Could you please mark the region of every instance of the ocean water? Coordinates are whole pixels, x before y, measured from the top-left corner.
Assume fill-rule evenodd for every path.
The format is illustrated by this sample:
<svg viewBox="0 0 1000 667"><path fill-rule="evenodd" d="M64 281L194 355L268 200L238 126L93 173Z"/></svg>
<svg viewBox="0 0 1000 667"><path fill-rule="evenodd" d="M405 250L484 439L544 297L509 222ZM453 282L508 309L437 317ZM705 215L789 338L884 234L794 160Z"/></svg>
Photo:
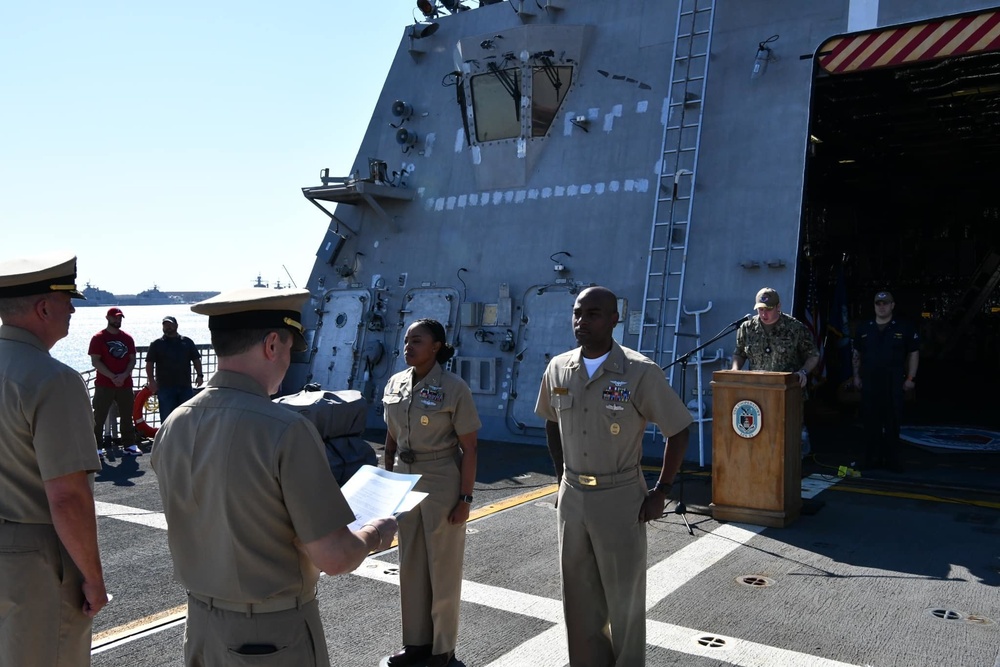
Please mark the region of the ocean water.
<svg viewBox="0 0 1000 667"><path fill-rule="evenodd" d="M190 338L197 344L209 344L211 340L208 328L208 317L191 312L189 305L139 305L121 307L123 313L122 330L133 337L136 346L147 346L154 340L162 336L162 318L169 314L178 320L178 332ZM72 316L68 336L55 344L51 351L52 356L81 372L93 368L88 352L89 343L93 335L107 326L106 314L109 307L77 306L76 311Z"/></svg>

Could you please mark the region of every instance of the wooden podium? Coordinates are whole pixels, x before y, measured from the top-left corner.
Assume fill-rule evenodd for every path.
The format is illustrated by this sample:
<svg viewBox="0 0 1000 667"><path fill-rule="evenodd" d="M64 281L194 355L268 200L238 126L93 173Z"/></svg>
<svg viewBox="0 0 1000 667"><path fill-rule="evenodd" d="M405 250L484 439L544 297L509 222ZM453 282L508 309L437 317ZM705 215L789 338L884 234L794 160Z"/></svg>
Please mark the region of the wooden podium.
<svg viewBox="0 0 1000 667"><path fill-rule="evenodd" d="M715 520L736 521L772 527L786 527L799 516L801 507L801 462L800 449L803 395L797 374L756 371L718 371L713 374L712 516Z"/></svg>

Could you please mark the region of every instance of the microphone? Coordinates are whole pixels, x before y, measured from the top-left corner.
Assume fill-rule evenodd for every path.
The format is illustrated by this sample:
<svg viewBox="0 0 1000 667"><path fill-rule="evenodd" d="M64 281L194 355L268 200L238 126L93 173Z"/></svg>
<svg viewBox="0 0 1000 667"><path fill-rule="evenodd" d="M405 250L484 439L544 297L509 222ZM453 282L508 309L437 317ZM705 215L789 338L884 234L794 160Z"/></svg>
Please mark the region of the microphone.
<svg viewBox="0 0 1000 667"><path fill-rule="evenodd" d="M749 320L753 318L756 314L754 311L745 315L739 319L730 324L731 327L737 327Z"/></svg>

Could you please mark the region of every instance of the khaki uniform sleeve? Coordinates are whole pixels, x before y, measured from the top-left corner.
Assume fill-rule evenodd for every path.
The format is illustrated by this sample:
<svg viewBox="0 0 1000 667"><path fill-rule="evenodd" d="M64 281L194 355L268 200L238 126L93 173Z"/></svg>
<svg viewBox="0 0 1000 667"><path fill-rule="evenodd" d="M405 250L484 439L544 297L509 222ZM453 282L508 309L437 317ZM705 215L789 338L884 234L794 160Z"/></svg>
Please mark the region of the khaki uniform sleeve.
<svg viewBox="0 0 1000 667"><path fill-rule="evenodd" d="M453 426L456 434L461 436L478 431L482 426L472 395L471 390L465 382L458 379L454 390L458 393L453 420Z"/></svg>
<svg viewBox="0 0 1000 667"><path fill-rule="evenodd" d="M87 389L80 375L68 368L63 372L55 375L45 382L35 395L37 402L32 413L33 422L30 426L33 432L33 440L41 478L46 481L80 471L93 472L101 469L94 437L93 411L90 405Z"/></svg>
<svg viewBox="0 0 1000 667"><path fill-rule="evenodd" d="M324 450L324 444L314 426L304 418L290 424L282 437L278 465L278 474L285 505L296 535L303 542L313 541L355 521L355 516L343 495L329 467Z"/></svg>
<svg viewBox="0 0 1000 667"><path fill-rule="evenodd" d="M650 422L655 423L667 437L673 436L689 426L693 420L691 414L676 393L667 382L663 372L654 364L650 363L642 376L641 385L632 395L638 397L636 406L640 414Z"/></svg>
<svg viewBox="0 0 1000 667"><path fill-rule="evenodd" d="M558 416L550 403L551 385L548 367L543 374L535 407L535 414L545 420L556 422L558 421Z"/></svg>

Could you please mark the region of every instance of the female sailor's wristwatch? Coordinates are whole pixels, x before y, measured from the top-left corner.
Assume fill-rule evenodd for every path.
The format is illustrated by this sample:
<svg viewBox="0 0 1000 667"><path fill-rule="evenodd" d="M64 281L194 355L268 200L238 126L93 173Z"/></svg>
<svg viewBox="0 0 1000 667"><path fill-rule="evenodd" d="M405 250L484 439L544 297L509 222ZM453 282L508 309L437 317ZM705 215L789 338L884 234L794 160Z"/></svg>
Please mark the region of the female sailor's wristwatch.
<svg viewBox="0 0 1000 667"><path fill-rule="evenodd" d="M468 495L460 494L458 498L461 501L471 505L473 502L473 497L472 495Z"/></svg>

